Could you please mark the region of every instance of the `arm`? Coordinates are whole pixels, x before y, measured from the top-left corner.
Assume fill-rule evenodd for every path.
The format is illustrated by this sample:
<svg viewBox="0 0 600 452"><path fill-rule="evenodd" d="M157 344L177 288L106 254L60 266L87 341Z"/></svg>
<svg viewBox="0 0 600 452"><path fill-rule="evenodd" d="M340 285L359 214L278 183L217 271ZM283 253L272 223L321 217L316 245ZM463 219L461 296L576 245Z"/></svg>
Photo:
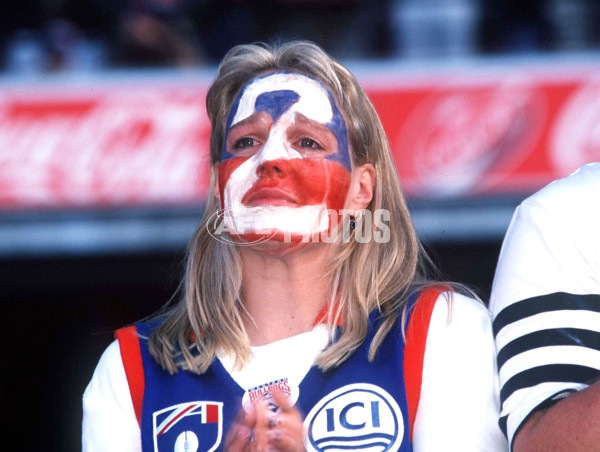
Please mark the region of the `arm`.
<svg viewBox="0 0 600 452"><path fill-rule="evenodd" d="M490 315L483 305L462 295L454 294L451 303L447 301L446 294L442 294L435 304L431 319L427 338L423 369L423 376L420 399L413 432L413 451L418 452L435 452L444 450L478 452L504 452L507 448L506 441L497 424L499 409L498 384L495 362L495 355Z"/></svg>
<svg viewBox="0 0 600 452"><path fill-rule="evenodd" d="M119 452L141 452L141 441L139 425L135 416L118 344L115 340L107 349L102 356L92 378L83 396L82 452L100 452L104 451Z"/></svg>
<svg viewBox="0 0 600 452"><path fill-rule="evenodd" d="M500 423L514 451L569 451L590 450L589 444L600 444L598 393L600 389L596 386L586 389L600 374L600 216L596 207L600 196L600 165L594 174L589 168L582 174L553 184L527 200L517 209L503 243L492 290L490 305L493 315L501 390L502 408Z"/></svg>
<svg viewBox="0 0 600 452"><path fill-rule="evenodd" d="M579 452L588 452L597 449L600 437L600 381L588 387L561 400L551 407L534 412L526 421L515 438L513 452L556 452L560 451Z"/></svg>

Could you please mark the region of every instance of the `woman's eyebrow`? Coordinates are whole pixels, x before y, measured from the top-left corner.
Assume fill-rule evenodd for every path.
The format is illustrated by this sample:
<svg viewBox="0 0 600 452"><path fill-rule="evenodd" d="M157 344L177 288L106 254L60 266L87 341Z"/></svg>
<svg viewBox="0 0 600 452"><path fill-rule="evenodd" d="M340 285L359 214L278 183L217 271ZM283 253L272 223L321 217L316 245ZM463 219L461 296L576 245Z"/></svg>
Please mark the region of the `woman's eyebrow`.
<svg viewBox="0 0 600 452"><path fill-rule="evenodd" d="M309 118L302 114L297 112L295 116L295 121L303 123L316 128L324 132L331 134L333 134L333 131L327 126L315 120Z"/></svg>
<svg viewBox="0 0 600 452"><path fill-rule="evenodd" d="M255 112L246 118L229 127L228 132L228 133L233 130L234 130L239 127L240 127L257 122L260 118L260 112Z"/></svg>

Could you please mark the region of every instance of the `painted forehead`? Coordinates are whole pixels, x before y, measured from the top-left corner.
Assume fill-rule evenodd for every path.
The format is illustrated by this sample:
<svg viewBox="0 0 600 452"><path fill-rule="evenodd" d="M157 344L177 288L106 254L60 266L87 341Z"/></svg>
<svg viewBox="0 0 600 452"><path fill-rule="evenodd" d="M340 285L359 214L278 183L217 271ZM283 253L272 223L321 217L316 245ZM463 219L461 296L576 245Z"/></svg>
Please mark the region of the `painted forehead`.
<svg viewBox="0 0 600 452"><path fill-rule="evenodd" d="M351 171L347 139L347 131L344 119L335 102L332 93L320 82L303 74L288 72L278 72L254 79L246 85L232 106L227 122L227 135L232 126L247 118L256 112L267 112L275 122L285 113L290 110L303 115L324 125L330 129L336 138L338 145L338 153L326 157L344 165L347 169ZM227 150L224 142L222 160L233 157Z"/></svg>
<svg viewBox="0 0 600 452"><path fill-rule="evenodd" d="M314 120L324 124L329 123L334 115L330 95L323 85L315 80L300 74L292 73L274 73L251 81L243 90L237 102L232 108L231 122L228 126L234 125L250 116L256 111L262 111L262 107L270 103L280 108L273 112L279 116L293 106L295 110Z"/></svg>

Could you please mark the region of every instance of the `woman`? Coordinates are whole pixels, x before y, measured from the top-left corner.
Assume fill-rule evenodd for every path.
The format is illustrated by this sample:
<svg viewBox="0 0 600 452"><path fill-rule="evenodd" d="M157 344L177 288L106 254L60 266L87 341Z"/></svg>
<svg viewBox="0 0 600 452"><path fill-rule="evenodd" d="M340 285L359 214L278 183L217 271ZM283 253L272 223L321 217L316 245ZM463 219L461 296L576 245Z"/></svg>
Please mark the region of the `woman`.
<svg viewBox="0 0 600 452"><path fill-rule="evenodd" d="M428 281L423 269L426 259L412 225L382 125L372 105L352 75L312 43L293 42L274 49L260 45L237 46L226 55L207 97L207 108L212 125L211 140L212 188L203 222L191 240L181 301L156 319L117 332L117 340L106 351L84 396L83 450L279 450L283 451L340 449L424 451L455 450L496 451L506 447L496 423L498 411L492 335L488 313L480 303Z"/></svg>

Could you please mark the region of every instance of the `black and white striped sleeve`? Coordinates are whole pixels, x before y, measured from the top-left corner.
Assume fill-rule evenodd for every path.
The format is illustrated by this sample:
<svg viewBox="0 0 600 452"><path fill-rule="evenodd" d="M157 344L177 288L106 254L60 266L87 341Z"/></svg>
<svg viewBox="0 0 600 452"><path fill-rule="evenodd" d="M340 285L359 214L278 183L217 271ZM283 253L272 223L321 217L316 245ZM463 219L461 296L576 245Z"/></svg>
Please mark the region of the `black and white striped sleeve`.
<svg viewBox="0 0 600 452"><path fill-rule="evenodd" d="M496 344L502 408L500 424L511 445L517 431L531 413L574 391L583 389L600 376L600 165L595 165L591 173L587 169L588 184L581 183L581 175L565 179L548 187L524 202L515 213L503 245L495 276L490 304L494 319L493 325ZM589 184L591 174L595 176L596 183Z"/></svg>
<svg viewBox="0 0 600 452"><path fill-rule="evenodd" d="M598 377L600 362L600 295L580 295L558 292L519 301L503 309L496 317L493 324L497 347L497 355L501 386L501 399L503 408L500 426L505 433L511 432L511 437L525 418L538 407L546 403L559 393L582 389Z"/></svg>

